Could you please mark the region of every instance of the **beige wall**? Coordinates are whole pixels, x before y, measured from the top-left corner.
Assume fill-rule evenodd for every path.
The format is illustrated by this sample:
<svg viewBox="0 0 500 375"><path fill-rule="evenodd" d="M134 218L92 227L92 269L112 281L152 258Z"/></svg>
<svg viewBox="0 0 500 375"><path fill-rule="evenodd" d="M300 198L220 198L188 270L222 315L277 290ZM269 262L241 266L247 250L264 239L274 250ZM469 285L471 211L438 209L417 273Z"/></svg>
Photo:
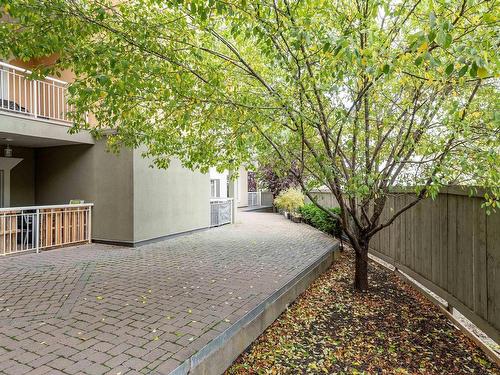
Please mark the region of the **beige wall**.
<svg viewBox="0 0 500 375"><path fill-rule="evenodd" d="M132 151L124 150L118 155L106 152L104 141L98 141L95 146L80 145L43 148L37 150L36 171L36 205L68 203L72 199L81 199L94 204L93 215L93 238L102 240L128 242L133 242L133 208Z"/></svg>
<svg viewBox="0 0 500 375"><path fill-rule="evenodd" d="M102 239L116 241L134 241L133 228L134 223L133 210L133 151L129 150L123 150L118 154L107 152L105 146L105 141L101 140L94 148L95 188L94 210L93 237L96 239Z"/></svg>
<svg viewBox="0 0 500 375"><path fill-rule="evenodd" d="M64 146L43 148L37 149L35 187L36 185L36 204L41 205L66 204L72 199L81 199L87 201L94 199L93 182L93 153L92 146L82 145L73 145L71 146Z"/></svg>
<svg viewBox="0 0 500 375"><path fill-rule="evenodd" d="M137 150L134 153L134 237L135 241L144 241L172 234L209 227L209 212L210 184L209 175L191 171L182 167L178 160L173 160L168 169L164 170L150 167L151 161L142 157L141 151Z"/></svg>
<svg viewBox="0 0 500 375"><path fill-rule="evenodd" d="M54 64L57 60L59 56L57 54L53 54L53 55L42 58L37 59L33 59L27 62L23 61L19 59L13 59L9 61L9 64L26 69L31 70L39 66L49 66ZM67 69L60 72L60 77L56 77L59 79L70 83L75 80L75 74Z"/></svg>
<svg viewBox="0 0 500 375"><path fill-rule="evenodd" d="M79 199L94 203L93 214L93 238L99 240L133 243L157 238L169 235L209 227L209 209L210 187L208 174L193 172L182 167L179 162L174 160L168 170L150 168L150 161L141 157L141 151L122 150L119 154L107 153L104 141L98 141L95 146L79 145L42 148L37 150L36 171L36 205L68 203L72 199Z"/></svg>
<svg viewBox="0 0 500 375"><path fill-rule="evenodd" d="M16 147L13 150L13 156L17 158L22 158L23 160L12 169L10 173L10 206L13 207L30 206L35 204L35 149Z"/></svg>

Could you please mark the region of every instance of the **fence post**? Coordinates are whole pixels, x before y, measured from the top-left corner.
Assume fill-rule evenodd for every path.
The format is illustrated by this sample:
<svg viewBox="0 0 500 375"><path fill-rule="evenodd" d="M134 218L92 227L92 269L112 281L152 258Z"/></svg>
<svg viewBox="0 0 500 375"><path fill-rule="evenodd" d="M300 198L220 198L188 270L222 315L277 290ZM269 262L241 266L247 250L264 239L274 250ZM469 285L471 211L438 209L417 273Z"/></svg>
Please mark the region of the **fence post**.
<svg viewBox="0 0 500 375"><path fill-rule="evenodd" d="M36 251L36 253L39 253L40 227L40 210L38 209L36 209L36 216L35 233Z"/></svg>

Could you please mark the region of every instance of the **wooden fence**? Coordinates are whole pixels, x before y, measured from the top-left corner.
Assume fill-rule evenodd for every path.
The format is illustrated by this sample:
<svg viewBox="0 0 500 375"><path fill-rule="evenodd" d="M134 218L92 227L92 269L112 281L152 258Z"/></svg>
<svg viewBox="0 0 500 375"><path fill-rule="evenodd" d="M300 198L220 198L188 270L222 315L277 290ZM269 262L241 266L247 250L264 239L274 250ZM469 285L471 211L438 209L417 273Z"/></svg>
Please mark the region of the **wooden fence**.
<svg viewBox="0 0 500 375"><path fill-rule="evenodd" d="M481 195L469 196L467 191L457 188L449 188L444 191L434 200L424 200L403 214L389 227L375 235L370 244L373 254L392 264L447 301L449 305L459 311L497 342L499 342L500 320L500 212L487 215L481 205L483 201ZM389 198L381 219L383 220L415 198L415 194L405 193L397 193Z"/></svg>
<svg viewBox="0 0 500 375"><path fill-rule="evenodd" d="M332 193L326 191L312 190L311 194L319 205L326 207L338 207L339 205L335 197ZM305 199L305 203L311 203L311 201L307 196Z"/></svg>
<svg viewBox="0 0 500 375"><path fill-rule="evenodd" d="M410 276L448 302L449 306L455 308L480 328L498 343L500 338L500 212L488 214L481 208L483 192L470 196L468 191L458 187L452 187L443 190L435 200L424 200L403 214L390 226L373 237L370 243L370 251L377 256ZM381 218L383 222L393 213L415 198L415 193L400 192L390 196ZM319 203L328 207L339 206L332 193L316 190L313 194Z"/></svg>

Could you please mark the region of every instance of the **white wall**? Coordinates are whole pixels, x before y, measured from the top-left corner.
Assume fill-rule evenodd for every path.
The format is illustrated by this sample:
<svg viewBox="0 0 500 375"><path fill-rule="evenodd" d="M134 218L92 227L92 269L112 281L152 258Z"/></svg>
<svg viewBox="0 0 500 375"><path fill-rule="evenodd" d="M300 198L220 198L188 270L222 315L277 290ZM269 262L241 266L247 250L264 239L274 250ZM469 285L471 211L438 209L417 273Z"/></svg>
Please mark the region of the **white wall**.
<svg viewBox="0 0 500 375"><path fill-rule="evenodd" d="M210 168L209 173L210 179L218 179L220 182L220 194L218 198L228 198L228 191L227 186L228 186L227 182L228 182L229 175L228 171L225 171L221 173L217 172L215 168Z"/></svg>
<svg viewBox="0 0 500 375"><path fill-rule="evenodd" d="M236 193L237 207L244 207L248 206L248 172L244 167L240 167L238 174L237 189Z"/></svg>
<svg viewBox="0 0 500 375"><path fill-rule="evenodd" d="M236 203L236 207L244 207L248 206L248 170L244 167L240 167L238 171L238 177L235 183L234 196ZM215 168L210 168L209 173L210 179L220 179L220 198L225 198L229 197L229 193L227 189L229 177L229 172L225 171L222 173L217 172Z"/></svg>

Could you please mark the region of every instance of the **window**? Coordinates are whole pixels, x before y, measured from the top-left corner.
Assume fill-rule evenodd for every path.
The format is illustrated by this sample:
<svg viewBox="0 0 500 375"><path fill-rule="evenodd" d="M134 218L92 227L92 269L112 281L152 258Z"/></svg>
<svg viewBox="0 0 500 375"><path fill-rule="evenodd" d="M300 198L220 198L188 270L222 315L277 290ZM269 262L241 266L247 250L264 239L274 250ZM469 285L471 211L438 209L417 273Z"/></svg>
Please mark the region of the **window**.
<svg viewBox="0 0 500 375"><path fill-rule="evenodd" d="M211 197L214 198L219 198L220 196L220 179L212 179L210 180L211 188Z"/></svg>

